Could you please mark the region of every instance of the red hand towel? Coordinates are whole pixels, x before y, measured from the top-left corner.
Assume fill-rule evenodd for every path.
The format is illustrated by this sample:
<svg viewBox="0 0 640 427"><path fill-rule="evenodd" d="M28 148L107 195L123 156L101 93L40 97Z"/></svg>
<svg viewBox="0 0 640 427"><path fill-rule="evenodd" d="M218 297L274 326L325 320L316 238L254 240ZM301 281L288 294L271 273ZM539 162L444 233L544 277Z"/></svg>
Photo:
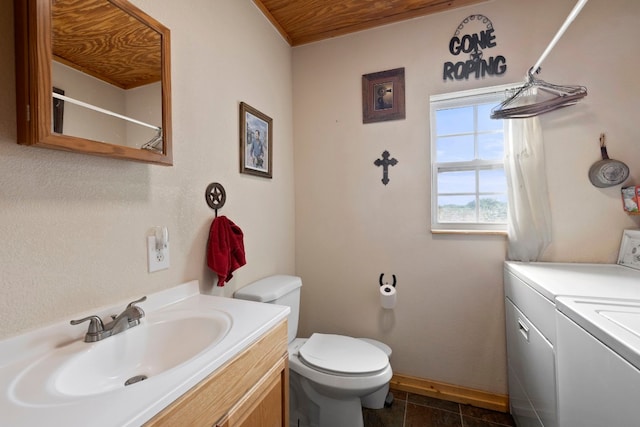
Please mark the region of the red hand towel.
<svg viewBox="0 0 640 427"><path fill-rule="evenodd" d="M242 230L235 224L225 216L221 216L214 219L210 228L207 250L207 264L218 276L218 286L222 287L228 281L233 277L232 272L246 264Z"/></svg>

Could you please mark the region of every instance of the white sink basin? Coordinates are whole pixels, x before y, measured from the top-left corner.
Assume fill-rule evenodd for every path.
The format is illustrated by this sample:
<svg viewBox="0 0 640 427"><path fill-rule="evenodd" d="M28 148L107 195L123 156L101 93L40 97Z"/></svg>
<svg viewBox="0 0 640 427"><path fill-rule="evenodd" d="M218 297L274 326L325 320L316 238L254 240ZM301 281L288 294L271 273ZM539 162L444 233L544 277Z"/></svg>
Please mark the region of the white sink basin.
<svg viewBox="0 0 640 427"><path fill-rule="evenodd" d="M70 358L55 375L54 382L55 389L64 394L73 395L85 395L96 394L124 387L126 382L130 381L132 385L143 379L147 379L188 361L211 345L220 341L229 331L231 322L228 316L221 315L206 317L190 317L164 321L149 324L142 321L141 325L92 345L90 349Z"/></svg>
<svg viewBox="0 0 640 427"><path fill-rule="evenodd" d="M63 425L67 427L139 427L245 349L266 332L284 320L289 312L287 307L199 294L199 283L192 281L148 296L148 300L140 305L146 313L140 325L95 343L85 343L83 339L87 324L72 326L65 320L0 342L0 426L27 427L38 425ZM104 319L122 310L128 301L73 315L68 318L79 318L94 314ZM125 385L128 380L139 375L146 376L144 380Z"/></svg>
<svg viewBox="0 0 640 427"><path fill-rule="evenodd" d="M15 384L14 392L17 400L26 403L41 403L50 402L52 397L77 397L94 395L121 389L127 386L133 387L141 381L158 376L169 370L189 361L224 338L230 330L232 323L229 315L219 311L212 311L204 315L194 316L187 311L176 311L157 316L152 315L142 319L141 324L118 334L94 343L79 341L58 348L28 366ZM41 393L34 393L34 387L38 384L46 384Z"/></svg>

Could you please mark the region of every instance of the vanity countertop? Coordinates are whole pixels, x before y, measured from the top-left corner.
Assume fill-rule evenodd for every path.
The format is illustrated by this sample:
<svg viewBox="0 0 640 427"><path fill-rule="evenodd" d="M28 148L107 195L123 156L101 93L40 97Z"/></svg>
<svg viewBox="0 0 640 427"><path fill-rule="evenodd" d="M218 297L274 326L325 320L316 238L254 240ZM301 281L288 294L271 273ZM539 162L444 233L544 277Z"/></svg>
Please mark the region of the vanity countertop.
<svg viewBox="0 0 640 427"><path fill-rule="evenodd" d="M83 339L88 323L74 326L65 321L0 341L0 424L13 427L43 425L85 426L102 427L139 426L147 421L213 372L247 348L264 334L287 317L290 308L281 306L200 294L197 280L167 290L148 295L147 301L139 304L146 314L140 325L96 343L84 343ZM160 325L182 316L190 318L221 318L228 331L202 350L198 349L188 361L174 365L147 379L128 386L109 387L87 383L91 377L77 379L83 383L83 392L69 393L70 388L55 374L71 366L78 370L78 363L66 363L73 357L84 357L92 352L101 351L104 355L107 344L118 351L112 354L116 360L134 336L145 337L145 325ZM129 301L80 314L74 318L95 314L103 318L121 311ZM163 346L164 352L171 353L171 348L181 349L182 334L174 335L173 342ZM184 330L184 341L188 341L189 334L203 333L213 335L210 331ZM179 325L199 325L208 323L186 322ZM51 362L53 353L59 362ZM110 360L117 370L118 365Z"/></svg>

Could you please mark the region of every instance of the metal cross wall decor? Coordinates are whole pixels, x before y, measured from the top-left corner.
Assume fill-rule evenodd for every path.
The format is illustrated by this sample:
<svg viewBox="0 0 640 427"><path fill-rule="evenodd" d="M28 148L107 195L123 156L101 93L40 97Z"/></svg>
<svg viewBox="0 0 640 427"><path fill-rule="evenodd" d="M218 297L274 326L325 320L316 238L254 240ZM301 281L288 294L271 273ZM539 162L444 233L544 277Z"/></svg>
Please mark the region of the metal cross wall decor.
<svg viewBox="0 0 640 427"><path fill-rule="evenodd" d="M389 159L390 154L386 149L382 154L382 159L377 159L374 161L374 165L383 167L383 177L381 181L386 186L390 180L388 177L388 166L394 166L399 162L394 158Z"/></svg>

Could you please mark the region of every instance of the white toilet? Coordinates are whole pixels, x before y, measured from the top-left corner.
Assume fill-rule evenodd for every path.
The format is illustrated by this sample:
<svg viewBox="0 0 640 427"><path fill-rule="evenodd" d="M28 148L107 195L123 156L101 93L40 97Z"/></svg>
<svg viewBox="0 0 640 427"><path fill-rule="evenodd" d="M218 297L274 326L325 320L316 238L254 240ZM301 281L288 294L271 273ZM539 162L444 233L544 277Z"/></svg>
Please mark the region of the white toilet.
<svg viewBox="0 0 640 427"><path fill-rule="evenodd" d="M310 338L296 338L299 314L301 278L295 276L277 275L259 280L235 292L234 298L289 306L291 310L288 320L290 382L290 426L295 427L363 427L362 406L378 409L384 406L388 392L392 371L389 361L391 349L384 344L370 339L359 339L346 336L314 333Z"/></svg>

